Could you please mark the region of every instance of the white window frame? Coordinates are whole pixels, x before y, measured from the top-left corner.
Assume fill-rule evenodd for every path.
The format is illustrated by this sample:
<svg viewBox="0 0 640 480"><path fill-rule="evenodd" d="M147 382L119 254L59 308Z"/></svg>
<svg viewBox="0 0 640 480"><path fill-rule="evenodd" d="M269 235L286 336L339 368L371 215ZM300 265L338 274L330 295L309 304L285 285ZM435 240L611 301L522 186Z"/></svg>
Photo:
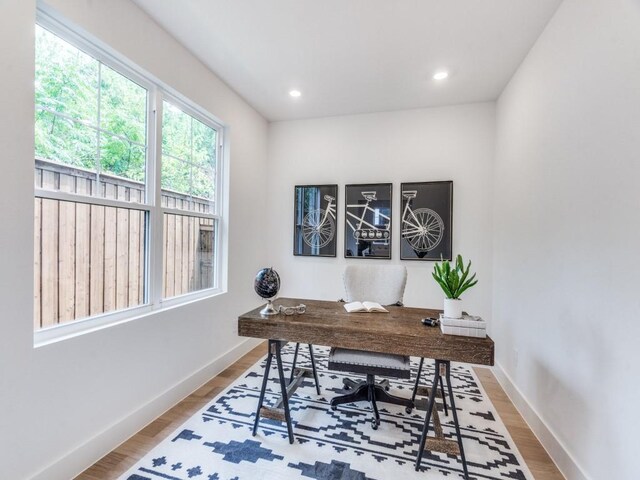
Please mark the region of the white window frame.
<svg viewBox="0 0 640 480"><path fill-rule="evenodd" d="M158 184L155 189L160 193L155 203L160 206L160 219L164 219L164 214L170 214L201 218L207 218L214 220L214 249L213 256L215 260L214 284L212 288L160 299L163 305L174 305L182 300L186 296L193 296L199 292L211 290L220 290L221 262L218 256L220 236L219 232L222 221L220 211L222 200L221 190L222 178L222 160L224 141L224 130L221 125L212 122L205 112L192 104L186 103L181 99L168 92L163 92L162 98L159 98L156 107L158 122L162 123L163 115L163 101L167 101L195 119L216 131L216 162L214 171L216 180L215 189L214 207L212 213L205 213L181 209L161 207L161 172L157 177ZM162 141L160 140L157 146L160 158L162 158ZM162 281L160 287L162 290ZM161 230L160 239L162 234Z"/></svg>
<svg viewBox="0 0 640 480"><path fill-rule="evenodd" d="M226 143L228 127L216 117L141 68L113 49L63 18L53 9L43 4L38 4L35 23L50 31L64 40L147 90L147 138L145 184L145 202L141 203L35 188L33 197L139 210L146 212L147 217L144 304L88 317L34 331L34 346L40 346L113 325L129 321L165 309L172 308L206 298L226 293L227 283L227 230L225 214L228 210L225 204L228 197L228 183L224 175L228 154ZM170 102L217 132L214 210L210 213L206 213L162 207L161 199L162 129L162 114L163 100ZM214 287L199 290L168 298L163 298L163 221L165 213L214 219Z"/></svg>

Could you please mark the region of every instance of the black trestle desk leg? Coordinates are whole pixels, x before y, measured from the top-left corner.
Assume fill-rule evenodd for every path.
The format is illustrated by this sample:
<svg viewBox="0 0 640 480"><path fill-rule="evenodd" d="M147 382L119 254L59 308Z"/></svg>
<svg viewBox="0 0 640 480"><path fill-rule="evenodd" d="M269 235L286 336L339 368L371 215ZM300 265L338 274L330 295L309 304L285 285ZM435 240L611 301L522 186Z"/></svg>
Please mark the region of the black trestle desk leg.
<svg viewBox="0 0 640 480"><path fill-rule="evenodd" d="M311 344L308 344L309 351L312 368L317 394L320 395L320 391L318 377L316 368L314 355L313 348Z"/></svg>
<svg viewBox="0 0 640 480"><path fill-rule="evenodd" d="M281 346L280 342L275 342L276 360L280 384L286 423L288 432L289 442L291 445L294 441L294 439L289 407L289 402L287 390L287 385L285 380L283 368L282 364L281 351Z"/></svg>
<svg viewBox="0 0 640 480"><path fill-rule="evenodd" d="M441 395L443 402L445 416L448 416L448 410L447 403L442 376L440 376L439 379L440 385Z"/></svg>
<svg viewBox="0 0 640 480"><path fill-rule="evenodd" d="M252 436L256 435L260 419L260 411L263 405L264 398L269 375L272 360L272 356L271 341L269 341L268 348L268 355L266 361L265 369L264 369L262 386L259 398L254 425Z"/></svg>
<svg viewBox="0 0 640 480"><path fill-rule="evenodd" d="M419 386L424 362L424 358L421 358L419 364L415 382L411 399L415 404L415 400ZM448 409L446 397L444 389L444 383L441 377L439 378L440 384L441 395L443 403L445 416L448 416ZM409 407L405 410L409 413L412 411Z"/></svg>
<svg viewBox="0 0 640 480"><path fill-rule="evenodd" d="M458 421L457 412L455 405L455 401L453 391L451 386L450 371L450 361L445 362L446 368L446 377L451 409L453 416L454 423L460 454L461 459L463 467L464 474L464 478L468 480L468 472L466 460L463 447L462 438ZM438 370L436 368L436 373Z"/></svg>
<svg viewBox="0 0 640 480"><path fill-rule="evenodd" d="M415 400L420 381L424 360L424 358L421 358L419 364L415 382L412 394L411 401L415 403Z"/></svg>
<svg viewBox="0 0 640 480"><path fill-rule="evenodd" d="M293 382L293 380L295 376L295 369L297 361L298 354L299 348L300 343L296 343L294 354L293 362L292 363L290 376L289 383Z"/></svg>
<svg viewBox="0 0 640 480"><path fill-rule="evenodd" d="M426 444L428 431L435 402L435 398L438 386L439 376L440 361L436 359L433 383L430 391L428 405L422 432L415 466L415 470L418 471L420 466Z"/></svg>

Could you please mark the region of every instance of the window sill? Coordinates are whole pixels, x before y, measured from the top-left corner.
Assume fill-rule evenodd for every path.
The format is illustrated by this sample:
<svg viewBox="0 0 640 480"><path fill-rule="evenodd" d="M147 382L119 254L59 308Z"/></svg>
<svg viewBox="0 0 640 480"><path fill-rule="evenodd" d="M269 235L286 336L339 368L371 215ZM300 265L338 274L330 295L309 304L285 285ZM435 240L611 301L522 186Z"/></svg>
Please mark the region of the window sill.
<svg viewBox="0 0 640 480"><path fill-rule="evenodd" d="M207 299L223 295L228 292L219 288L212 288L162 300L159 305L145 305L87 318L64 324L54 326L34 332L34 348L38 348L118 325L177 308Z"/></svg>

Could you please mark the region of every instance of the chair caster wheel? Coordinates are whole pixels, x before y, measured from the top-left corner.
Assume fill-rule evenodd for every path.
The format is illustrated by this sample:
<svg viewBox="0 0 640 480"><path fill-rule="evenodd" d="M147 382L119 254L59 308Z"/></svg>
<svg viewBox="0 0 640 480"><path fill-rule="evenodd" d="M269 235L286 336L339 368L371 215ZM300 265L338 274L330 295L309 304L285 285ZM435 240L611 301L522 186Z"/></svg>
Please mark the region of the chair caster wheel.
<svg viewBox="0 0 640 480"><path fill-rule="evenodd" d="M384 390L388 392L390 389L390 387L389 386L385 386L384 389Z"/></svg>
<svg viewBox="0 0 640 480"><path fill-rule="evenodd" d="M372 426L371 424L373 430L377 430L378 429L378 425L379 425L377 421L375 419L371 421Z"/></svg>
<svg viewBox="0 0 640 480"><path fill-rule="evenodd" d="M412 413L412 409L411 407L407 407L406 406L405 411L407 414L411 414Z"/></svg>

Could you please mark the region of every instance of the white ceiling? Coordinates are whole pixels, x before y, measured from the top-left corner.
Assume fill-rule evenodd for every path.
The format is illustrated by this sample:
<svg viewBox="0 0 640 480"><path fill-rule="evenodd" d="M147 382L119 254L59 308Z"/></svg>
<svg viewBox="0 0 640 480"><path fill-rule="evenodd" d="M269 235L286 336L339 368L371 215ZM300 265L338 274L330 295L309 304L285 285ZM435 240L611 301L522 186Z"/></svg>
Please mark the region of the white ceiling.
<svg viewBox="0 0 640 480"><path fill-rule="evenodd" d="M293 119L434 106L494 100L500 93L559 5L562 0L181 0L133 0L269 120ZM443 68L450 71L450 78L440 82L432 80L433 72ZM297 99L291 98L287 92L297 88L303 95Z"/></svg>

